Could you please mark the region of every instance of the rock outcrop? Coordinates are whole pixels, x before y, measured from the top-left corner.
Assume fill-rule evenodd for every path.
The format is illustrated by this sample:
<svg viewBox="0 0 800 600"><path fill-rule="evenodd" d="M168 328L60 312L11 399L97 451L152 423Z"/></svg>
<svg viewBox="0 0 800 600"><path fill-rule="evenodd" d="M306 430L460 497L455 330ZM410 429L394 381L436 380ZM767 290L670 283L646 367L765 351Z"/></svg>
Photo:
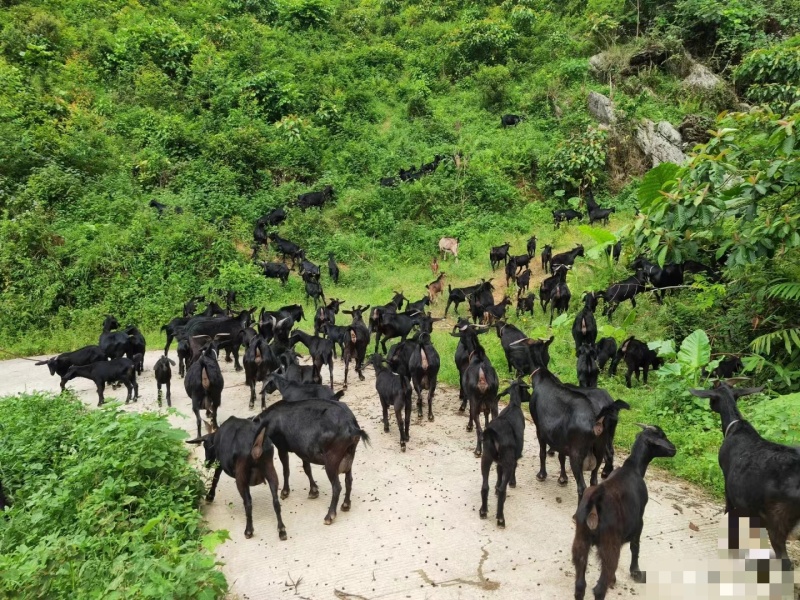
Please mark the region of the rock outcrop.
<svg viewBox="0 0 800 600"><path fill-rule="evenodd" d="M593 91L589 93L588 102L588 109L591 115L601 123L607 125L613 124L616 120L613 102L607 97L599 93Z"/></svg>
<svg viewBox="0 0 800 600"><path fill-rule="evenodd" d="M671 162L681 164L688 158L683 150L681 134L668 122L662 121L657 124L646 118L635 131L635 138L638 146L651 162L653 167L663 162Z"/></svg>

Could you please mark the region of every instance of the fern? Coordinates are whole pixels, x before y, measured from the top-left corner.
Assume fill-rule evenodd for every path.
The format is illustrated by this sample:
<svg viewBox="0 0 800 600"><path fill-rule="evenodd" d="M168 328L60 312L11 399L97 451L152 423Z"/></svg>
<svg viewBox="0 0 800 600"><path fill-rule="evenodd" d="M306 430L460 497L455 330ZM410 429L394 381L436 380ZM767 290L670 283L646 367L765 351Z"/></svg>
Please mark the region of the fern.
<svg viewBox="0 0 800 600"><path fill-rule="evenodd" d="M800 328L792 328L788 329L784 329L766 334L754 339L750 344L751 347L755 353L769 355L771 352L773 344L783 342L787 353L792 354L793 349L800 349Z"/></svg>
<svg viewBox="0 0 800 600"><path fill-rule="evenodd" d="M771 285L767 290L767 297L790 301L800 299L800 282L781 282Z"/></svg>

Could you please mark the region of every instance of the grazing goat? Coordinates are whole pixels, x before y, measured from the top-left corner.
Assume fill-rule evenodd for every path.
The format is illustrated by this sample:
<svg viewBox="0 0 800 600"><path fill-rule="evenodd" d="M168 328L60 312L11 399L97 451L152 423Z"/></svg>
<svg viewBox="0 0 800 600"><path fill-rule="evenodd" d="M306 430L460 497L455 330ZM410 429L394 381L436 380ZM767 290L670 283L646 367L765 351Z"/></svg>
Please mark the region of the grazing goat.
<svg viewBox="0 0 800 600"><path fill-rule="evenodd" d="M196 417L197 427L197 438L201 437L201 423L200 410L204 409L214 428L218 427L216 419L217 412L221 403L221 395L224 385L224 380L218 362L218 344L215 337L205 335L199 337L207 340L200 352L200 356L188 367L184 381L184 387L187 394L192 399L192 409Z"/></svg>
<svg viewBox="0 0 800 600"><path fill-rule="evenodd" d="M777 558L782 559L784 570L791 570L791 563L786 546L787 539L800 533L800 452L795 448L771 442L763 438L748 421L743 418L736 404L740 397L761 392L763 388L734 388L722 382L717 388L710 390L689 390L693 395L710 400L710 409L721 416L723 440L719 450L719 463L725 478L725 510L729 517L729 546L736 550L739 518L750 518L751 528L765 526Z"/></svg>
<svg viewBox="0 0 800 600"><path fill-rule="evenodd" d="M576 355L577 356L579 347L584 344L594 345L597 337L597 326L594 314L594 310L593 306L596 306L596 297L590 293L586 293L584 296L585 307L577 314L572 327L572 335L575 343Z"/></svg>
<svg viewBox="0 0 800 600"><path fill-rule="evenodd" d="M337 515L337 507L341 491L339 473L345 473L345 497L341 507L342 511L348 511L351 505L352 469L355 453L359 441L369 442L369 436L359 425L350 408L345 403L311 399L294 402L277 402L266 409L254 420L260 425L265 423L266 434L276 447L283 467L284 484L280 497L285 498L290 494L288 453L293 451L303 462L303 467L310 484L309 498L319 497L319 489L312 476L310 463L323 465L332 487L332 499L323 523L330 525Z"/></svg>
<svg viewBox="0 0 800 600"><path fill-rule="evenodd" d="M488 426L490 412L493 420L498 414L498 401L497 396L499 381L495 370L481 346L477 346L475 350L470 354L468 363L461 376L461 384L470 407L470 416L467 431L472 431L473 424L475 425L477 442L475 450L475 456L481 456L483 436L480 421L480 412L484 413L484 425Z"/></svg>
<svg viewBox="0 0 800 600"><path fill-rule="evenodd" d="M339 280L340 272L339 268L335 260L334 254L330 252L328 260L328 269L329 275L334 284L337 285Z"/></svg>
<svg viewBox="0 0 800 600"><path fill-rule="evenodd" d="M523 116L511 114L505 114L501 116L501 127L505 128L518 125L525 117Z"/></svg>
<svg viewBox="0 0 800 600"><path fill-rule="evenodd" d="M577 361L577 377L579 382L579 386L583 388L592 388L597 387L599 368L597 362L597 351L594 343L583 343L576 349Z"/></svg>
<svg viewBox="0 0 800 600"><path fill-rule="evenodd" d="M489 476L493 464L497 463L497 478L495 489L497 496L497 508L496 517L498 527L505 529L504 506L508 484L514 489L516 485L515 473L518 461L523 455L525 419L521 407L521 403L530 401L529 386L518 380L511 383L510 387L500 393L498 397L509 394L510 399L509 403L492 422L487 425L483 433L484 445L484 453L481 459L481 467L482 477L480 519L486 519L488 511Z"/></svg>
<svg viewBox="0 0 800 600"><path fill-rule="evenodd" d="M104 360L86 365L72 365L61 379L61 390L65 389L65 383L77 377L89 379L95 383L98 395L98 406L102 406L104 402L104 393L105 385L109 383L119 383L124 384L127 390L126 405L132 400L138 402L138 385L136 379L135 361L123 357L108 361Z"/></svg>
<svg viewBox="0 0 800 600"><path fill-rule="evenodd" d="M610 214L615 213L615 207L607 208L599 208L590 209L588 213L589 219L589 225L592 225L594 222L601 221L607 226L609 223Z"/></svg>
<svg viewBox="0 0 800 600"><path fill-rule="evenodd" d="M534 314L534 310L536 298L535 294L531 292L526 295L527 296L518 295L516 311L517 319L524 313L528 312L532 317Z"/></svg>
<svg viewBox="0 0 800 600"><path fill-rule="evenodd" d="M282 285L286 284L289 278L290 270L284 263L270 262L262 262L264 261L258 263L262 270L265 278L272 278L279 279Z"/></svg>
<svg viewBox="0 0 800 600"><path fill-rule="evenodd" d="M638 382L640 378L640 374L643 370L643 383L647 384L648 373L650 368L657 370L663 363L663 359L657 356L656 352L648 348L647 344L638 340L637 341L633 335L622 343L611 365L610 371L612 375L616 374L616 368L621 359L624 359L628 369L625 378L627 387L631 389L631 376L635 373Z"/></svg>
<svg viewBox="0 0 800 600"><path fill-rule="evenodd" d="M508 261L509 256L508 254L510 246L510 242L505 242L504 244L495 247L491 247L489 257L491 267L493 271L495 270L501 261L506 265Z"/></svg>
<svg viewBox="0 0 800 600"><path fill-rule="evenodd" d="M631 276L617 283L611 284L602 295L605 303L603 314L608 317L609 323L612 319L613 315L620 303L626 300L630 300L633 308L637 307L636 306L635 296L645 291L646 276L643 270L639 269Z"/></svg>
<svg viewBox="0 0 800 600"><path fill-rule="evenodd" d="M292 261L292 267L293 269L297 259L301 258L302 250L300 246L286 239L282 238L277 233L273 232L268 236L276 245L277 252L281 254L284 262L288 256Z"/></svg>
<svg viewBox="0 0 800 600"><path fill-rule="evenodd" d="M561 267L556 269L551 276L543 280L540 286L540 304L543 312L546 312L548 306L551 300L551 296L557 286L561 283L565 283L568 270L567 267Z"/></svg>
<svg viewBox="0 0 800 600"><path fill-rule="evenodd" d="M568 224L574 219L580 220L583 216L580 212L573 209L562 209L553 211L554 229L560 228L560 224L565 220Z"/></svg>
<svg viewBox="0 0 800 600"><path fill-rule="evenodd" d="M160 357L154 366L154 374L157 385L157 396L159 407L162 403L162 385L166 387L166 398L168 407L171 407L171 390L170 386L172 373L170 365L175 366L176 363L165 355Z"/></svg>
<svg viewBox="0 0 800 600"><path fill-rule="evenodd" d="M744 369L744 366L741 360L738 356L730 356L720 361L717 367L711 371L711 376L720 379L727 379L731 378Z"/></svg>
<svg viewBox="0 0 800 600"><path fill-rule="evenodd" d="M459 238L444 237L439 240L438 246L442 256L443 260L447 260L446 259L447 252L453 255L457 263L458 261L458 252Z"/></svg>
<svg viewBox="0 0 800 600"><path fill-rule="evenodd" d="M375 386L382 406L384 432L389 433L388 409L393 406L400 434L400 441L401 451L406 452L406 443L409 439L409 431L412 408L411 386L407 377L403 374L394 374L388 367L382 366L385 361L380 354L374 353L371 362L376 374ZM405 414L404 420L402 416L403 410Z"/></svg>
<svg viewBox="0 0 800 600"><path fill-rule="evenodd" d="M550 295L551 305L551 311L550 326L552 326L553 318L555 313L561 314L566 312L569 308L569 304L571 299L571 293L566 283L564 282L558 282Z"/></svg>
<svg viewBox="0 0 800 600"><path fill-rule="evenodd" d="M499 304L484 307L483 312L483 323L489 325L498 320L502 320L505 318L506 308L514 303L512 301L509 297L504 297Z"/></svg>
<svg viewBox="0 0 800 600"><path fill-rule="evenodd" d="M107 359L104 351L98 345L90 345L71 352L63 353L55 357L42 361L37 361L35 365L47 365L51 375L57 375L62 378L66 375L70 367L90 364L103 361ZM64 383L62 379L61 385L61 389L64 390Z"/></svg>
<svg viewBox="0 0 800 600"><path fill-rule="evenodd" d="M216 464L211 487L206 496L206 502L213 502L218 482L222 471L236 480L237 488L244 503L246 517L245 538L253 537L252 506L250 487L266 482L270 489L278 525L279 539L287 540L286 530L282 520L280 504L278 497L278 477L274 465L274 447L265 430L267 422L256 423L252 420L233 417L229 417L221 427L202 437L187 441L188 444L204 445L206 465Z"/></svg>
<svg viewBox="0 0 800 600"><path fill-rule="evenodd" d="M431 303L435 303L435 302L438 297L442 292L444 287L444 280L446 273L442 271L434 281L426 285L426 289L428 290L428 296ZM412 310L410 306L406 309Z"/></svg>
<svg viewBox="0 0 800 600"><path fill-rule="evenodd" d="M541 254L542 268L545 273L550 272L550 264L552 260L552 245L545 245L543 249Z"/></svg>
<svg viewBox="0 0 800 600"><path fill-rule="evenodd" d="M258 219L258 223L261 223L268 226L275 227L279 225L285 221L287 216L285 211L283 207L279 207L272 210L267 214Z"/></svg>
<svg viewBox="0 0 800 600"><path fill-rule="evenodd" d="M417 312L422 313L425 311L426 307L430 305L431 303L430 297L426 295L419 300L415 302L408 302L406 306L406 313L412 314Z"/></svg>
<svg viewBox="0 0 800 600"><path fill-rule="evenodd" d="M589 552L592 546L597 546L601 564L601 575L593 591L596 600L604 600L608 587L613 587L616 581L615 575L623 543L630 543L631 555L630 575L638 583L645 583L645 575L639 568L638 562L644 511L649 498L644 478L648 466L654 457L675 457L676 449L659 427L652 425L639 425L644 430L636 436L630 455L621 467L612 473L610 477L599 485L588 488L582 498L575 516L576 530L572 548L572 559L576 569L575 600L583 600L586 587L585 575Z"/></svg>
<svg viewBox="0 0 800 600"><path fill-rule="evenodd" d="M683 284L683 266L674 263L665 265L663 269L641 256L631 263L631 268L635 270L643 270L650 282L656 290L655 296L659 304L663 304L663 300L668 288L679 286Z"/></svg>
<svg viewBox="0 0 800 600"><path fill-rule="evenodd" d="M603 337L597 343L597 361L599 370L602 371L605 367L606 363L616 355L617 351L617 345L616 340L612 337Z"/></svg>
<svg viewBox="0 0 800 600"><path fill-rule="evenodd" d="M344 389L347 389L347 383L349 367L351 359L355 361L355 369L361 381L365 379L363 375L363 366L367 348L370 340L370 332L363 320L363 312L369 310L370 305L360 306L360 305L349 311L346 310L342 313L350 314L352 318L352 322L348 329L348 334L345 340L345 344L343 354L343 359L345 364L344 385Z"/></svg>
<svg viewBox="0 0 800 600"><path fill-rule="evenodd" d="M298 195L298 199L296 205L303 211L311 207L321 207L333 198L334 190L331 185L327 185L320 191L310 192Z"/></svg>

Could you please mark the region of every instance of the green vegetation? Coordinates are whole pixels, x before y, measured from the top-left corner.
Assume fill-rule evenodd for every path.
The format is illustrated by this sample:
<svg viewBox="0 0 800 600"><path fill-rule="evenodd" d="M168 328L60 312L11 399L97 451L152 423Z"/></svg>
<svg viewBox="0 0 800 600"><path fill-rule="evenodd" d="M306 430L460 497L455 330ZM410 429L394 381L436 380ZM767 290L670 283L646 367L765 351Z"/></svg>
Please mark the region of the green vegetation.
<svg viewBox="0 0 800 600"><path fill-rule="evenodd" d="M203 481L187 460L175 460L187 456L184 432L171 427L164 416L124 412L116 404L92 411L71 395L34 394L0 398L0 479L12 496L13 506L0 521L0 596L29 599L40 598L216 598L228 590L224 575L218 571L212 549L228 535L223 531L208 533L197 506L204 493Z"/></svg>
<svg viewBox="0 0 800 600"><path fill-rule="evenodd" d="M626 276L624 267L607 264L603 247L620 237L625 240L624 264L642 249L660 261L728 257L720 284L700 279L660 305L645 297L634 312L622 307L612 327L601 318L601 335L637 336L668 352L700 329L711 344L707 364L727 352L742 353L750 376L776 394L795 390L800 374L797 301L798 249L797 41L798 0L628 0L463 2L456 0L199 0L189 3L33 0L3 2L0 41L0 347L20 353L59 352L96 341L105 312L141 327L153 348L162 344L158 327L177 314L186 298L212 290L236 290L241 305L275 307L302 299L304 286L294 274L286 287L264 279L250 259L253 222L268 210L286 204L289 217L280 234L303 245L318 264L332 251L343 268L338 288L323 279L326 295L362 304L383 304L395 288L418 300L431 278L426 268L441 235L461 238L460 262L441 263L451 285L466 285L488 275L488 247L509 240L518 252L532 233L561 251L581 241L589 252L568 278L574 297ZM714 415L685 392L688 385L707 383L692 362L629 392L615 379L607 387L635 407L620 429L620 446L632 442L635 420L659 422L681 450L668 467L719 492L721 477L714 455L721 436ZM676 125L689 113L715 119L716 132L683 167L665 165L649 173L633 141L639 119L667 120ZM587 227L552 230L551 209L578 204L578 187L590 182L600 205L617 207L608 236ZM797 404L796 395L776 401L745 400L748 415L778 439L798 443L790 420L775 418ZM555 320L552 370L574 382L575 363L569 329L578 301L568 316ZM457 157L414 184L383 189L378 180L438 155ZM595 126L585 106L589 90L614 97L619 123L609 130ZM686 88L687 51L723 76L723 83L707 91ZM302 213L290 205L299 194L328 184L337 190L332 205ZM443 380L458 382L451 357L456 341L441 330L434 339L444 358ZM539 311L520 323L532 336L550 335ZM632 69L630 57L656 48L667 59ZM610 66L592 75L588 58L604 50ZM504 112L527 116L516 128L499 127ZM765 107L739 113L736 95ZM161 218L148 204L152 198L170 207ZM503 365L498 343L491 341L491 358Z"/></svg>

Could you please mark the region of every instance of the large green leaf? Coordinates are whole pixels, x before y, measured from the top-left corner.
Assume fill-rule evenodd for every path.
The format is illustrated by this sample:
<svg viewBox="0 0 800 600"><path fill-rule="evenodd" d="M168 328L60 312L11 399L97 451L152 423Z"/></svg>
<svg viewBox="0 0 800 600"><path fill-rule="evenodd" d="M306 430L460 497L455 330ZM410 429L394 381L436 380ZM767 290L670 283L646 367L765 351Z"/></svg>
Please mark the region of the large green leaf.
<svg viewBox="0 0 800 600"><path fill-rule="evenodd" d="M711 348L709 338L704 330L698 329L693 332L686 338L682 342L678 355L678 361L693 371L698 371L710 362Z"/></svg>
<svg viewBox="0 0 800 600"><path fill-rule="evenodd" d="M638 190L637 195L639 202L643 204L648 203L659 197L662 189L667 182L674 180L677 173L680 167L674 163L664 162L651 170L644 176Z"/></svg>

